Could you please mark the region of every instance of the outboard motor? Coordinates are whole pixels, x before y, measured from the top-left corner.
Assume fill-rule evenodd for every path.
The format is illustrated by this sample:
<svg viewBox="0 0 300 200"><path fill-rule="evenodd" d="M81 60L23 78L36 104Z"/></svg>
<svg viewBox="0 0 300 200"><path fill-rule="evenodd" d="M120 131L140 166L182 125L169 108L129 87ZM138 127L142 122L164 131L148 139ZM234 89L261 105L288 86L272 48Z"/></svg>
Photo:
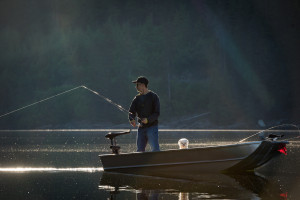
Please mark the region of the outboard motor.
<svg viewBox="0 0 300 200"><path fill-rule="evenodd" d="M278 139L282 138L284 135L283 135L269 134L266 139L270 140L275 141Z"/></svg>
<svg viewBox="0 0 300 200"><path fill-rule="evenodd" d="M267 136L266 136L264 131L263 131L259 133L259 138L262 140L267 140L276 141L276 140L281 138L285 135L280 135L274 134L272 133Z"/></svg>

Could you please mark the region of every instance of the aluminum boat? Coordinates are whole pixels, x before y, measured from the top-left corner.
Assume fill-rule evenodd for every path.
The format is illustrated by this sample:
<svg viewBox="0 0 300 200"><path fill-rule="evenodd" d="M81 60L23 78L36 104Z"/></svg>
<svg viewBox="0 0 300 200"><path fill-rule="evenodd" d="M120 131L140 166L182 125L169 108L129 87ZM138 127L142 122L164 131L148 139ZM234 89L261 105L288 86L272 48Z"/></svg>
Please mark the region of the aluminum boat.
<svg viewBox="0 0 300 200"><path fill-rule="evenodd" d="M115 138L117 136L129 133L130 132L121 132L119 133L108 133L105 137L111 140L111 144L112 154L99 155L104 171L137 174L141 174L157 176L163 176L167 174L183 174L190 173L195 174L213 172L233 173L251 171L266 164L267 162L281 154L286 154L286 145L289 141L277 141L273 138L269 140L250 142L232 144L228 145L181 149L177 149L154 152L146 152L120 153L119 152L120 147L116 145Z"/></svg>

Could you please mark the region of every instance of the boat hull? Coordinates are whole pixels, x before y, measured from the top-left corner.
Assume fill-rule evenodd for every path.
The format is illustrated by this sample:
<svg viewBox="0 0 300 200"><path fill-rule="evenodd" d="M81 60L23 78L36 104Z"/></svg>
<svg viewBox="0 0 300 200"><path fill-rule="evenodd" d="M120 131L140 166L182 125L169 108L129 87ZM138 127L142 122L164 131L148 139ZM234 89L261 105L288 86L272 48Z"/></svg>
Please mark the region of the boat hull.
<svg viewBox="0 0 300 200"><path fill-rule="evenodd" d="M139 152L115 155L114 154L100 155L101 162L105 171L140 174L155 175L159 175L169 173L194 173L217 172L223 171L231 168L234 170L239 170L236 168L232 168L235 166L254 152L261 146L262 142L252 142L239 144L198 148L162 151L158 152L145 152L141 153Z"/></svg>
<svg viewBox="0 0 300 200"><path fill-rule="evenodd" d="M237 144L220 146L174 150L170 150L157 152L139 152L115 155L114 154L100 155L100 159L102 163L104 171L137 174L164 176L167 174L184 174L188 173L195 174L204 173L225 172L229 173L253 170L263 165L273 158L280 154L278 149L289 142L263 141L256 142L242 143Z"/></svg>
<svg viewBox="0 0 300 200"><path fill-rule="evenodd" d="M241 161L241 159L239 160L230 160L222 161L202 162L187 164L189 163L173 164L175 163L170 164L158 165L153 165L134 167L136 166L123 168L104 169L104 171L113 172L124 173L133 174L137 174L153 176L156 176L171 177L167 175L173 175L180 176L184 174L193 174L210 173L221 172L225 169L229 168L235 165Z"/></svg>

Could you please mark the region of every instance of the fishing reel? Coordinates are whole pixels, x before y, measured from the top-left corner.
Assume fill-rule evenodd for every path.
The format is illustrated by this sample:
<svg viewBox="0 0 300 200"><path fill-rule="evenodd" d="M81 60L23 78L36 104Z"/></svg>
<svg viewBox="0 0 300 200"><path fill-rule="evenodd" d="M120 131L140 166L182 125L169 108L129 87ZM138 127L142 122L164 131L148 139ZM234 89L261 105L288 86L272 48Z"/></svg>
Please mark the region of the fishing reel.
<svg viewBox="0 0 300 200"><path fill-rule="evenodd" d="M117 146L116 139L116 137L121 135L128 134L132 131L130 129L129 131L123 132L110 132L104 136L106 137L104 138L110 139L111 142L110 149L112 149L112 153L116 155L118 155L121 148L120 146Z"/></svg>

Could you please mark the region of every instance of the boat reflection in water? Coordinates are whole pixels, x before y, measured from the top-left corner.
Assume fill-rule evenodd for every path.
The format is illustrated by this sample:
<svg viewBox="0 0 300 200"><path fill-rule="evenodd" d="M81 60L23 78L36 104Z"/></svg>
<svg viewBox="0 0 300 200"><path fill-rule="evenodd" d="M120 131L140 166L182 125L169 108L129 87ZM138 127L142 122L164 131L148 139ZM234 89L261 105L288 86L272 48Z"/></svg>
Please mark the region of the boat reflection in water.
<svg viewBox="0 0 300 200"><path fill-rule="evenodd" d="M285 192L281 190L279 185L269 181L262 176L256 173L250 173L234 175L218 174L187 175L186 177L181 176L177 178L156 177L150 176L125 174L119 173L104 172L100 181L99 189L107 191L110 195L110 199L122 199L131 196L137 199L178 199L182 200L197 199L251 199L255 198L270 199L285 199Z"/></svg>

